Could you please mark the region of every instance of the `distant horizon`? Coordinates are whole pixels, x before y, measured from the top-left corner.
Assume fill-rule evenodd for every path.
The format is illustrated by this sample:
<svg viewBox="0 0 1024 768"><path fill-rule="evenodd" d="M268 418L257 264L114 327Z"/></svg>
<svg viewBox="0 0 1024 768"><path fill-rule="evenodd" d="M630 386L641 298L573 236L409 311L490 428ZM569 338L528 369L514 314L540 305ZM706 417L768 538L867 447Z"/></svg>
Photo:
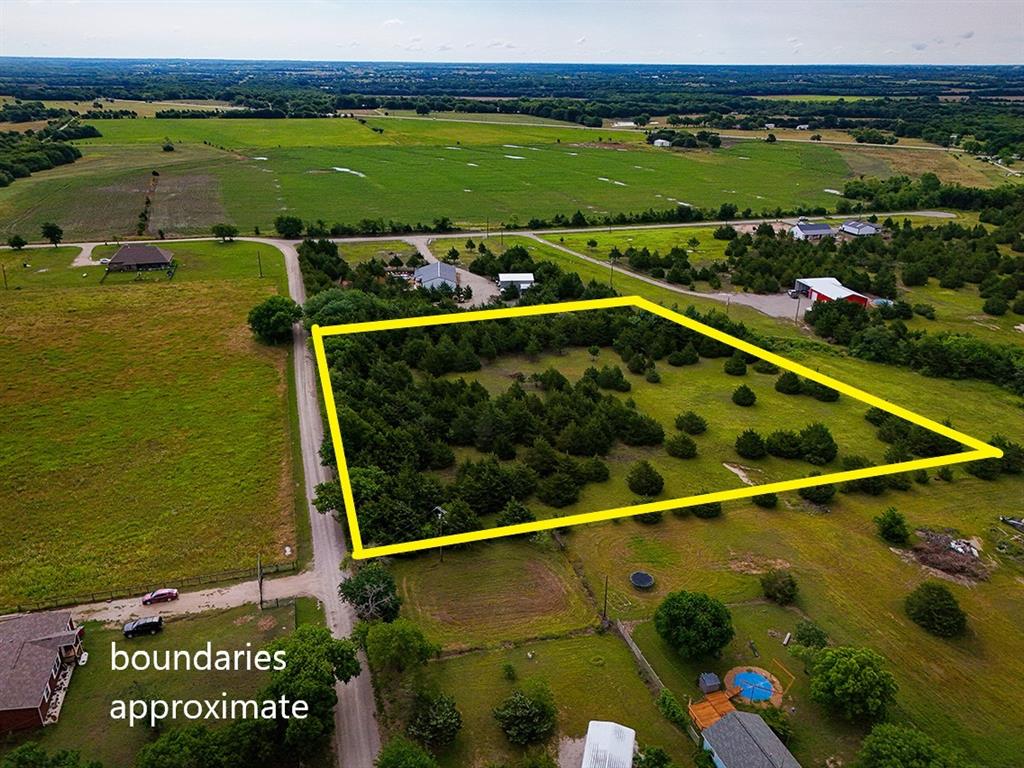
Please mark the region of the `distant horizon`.
<svg viewBox="0 0 1024 768"><path fill-rule="evenodd" d="M152 60L295 61L382 63L661 65L665 60L727 66L817 66L908 65L1015 66L1024 63L1024 3L1013 0L903 0L897 4L881 0L638 0L623 2L591 0L446 0L439 2L320 0L229 0L120 2L116 0L3 0L0 4L0 55L15 57L86 59L97 58Z"/></svg>
<svg viewBox="0 0 1024 768"><path fill-rule="evenodd" d="M573 60L555 61L497 61L390 59L258 58L239 57L131 56L8 55L0 53L0 60L27 60L149 62L212 62L293 63L347 65L475 66L485 67L546 66L626 67L663 68L754 68L783 67L793 69L824 68L862 68L889 69L901 67L930 68L1024 68L1024 63L982 63L974 62L952 63L923 63L908 61L881 63L835 62L808 62L804 63L780 62L747 63L737 62L718 62L714 63L688 62L657 63L633 61L592 62Z"/></svg>

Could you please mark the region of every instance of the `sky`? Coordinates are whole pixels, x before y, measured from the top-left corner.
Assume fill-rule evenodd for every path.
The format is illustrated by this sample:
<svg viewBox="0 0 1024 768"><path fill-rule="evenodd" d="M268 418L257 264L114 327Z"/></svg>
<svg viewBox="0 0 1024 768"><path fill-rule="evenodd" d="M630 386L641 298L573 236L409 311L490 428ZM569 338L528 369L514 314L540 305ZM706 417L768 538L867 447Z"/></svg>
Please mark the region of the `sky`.
<svg viewBox="0 0 1024 768"><path fill-rule="evenodd" d="M262 59L354 61L650 63L685 64L1024 64L1024 0L676 0L619 2L583 0L435 0L431 2L385 2L376 0L77 0L0 0L0 56Z"/></svg>

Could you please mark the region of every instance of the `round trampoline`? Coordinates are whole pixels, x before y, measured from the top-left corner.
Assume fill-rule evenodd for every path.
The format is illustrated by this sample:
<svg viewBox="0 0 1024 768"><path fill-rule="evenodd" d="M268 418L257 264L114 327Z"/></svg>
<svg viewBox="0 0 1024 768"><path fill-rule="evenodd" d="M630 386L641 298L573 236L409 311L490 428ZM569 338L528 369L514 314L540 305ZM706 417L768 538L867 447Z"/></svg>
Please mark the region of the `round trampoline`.
<svg viewBox="0 0 1024 768"><path fill-rule="evenodd" d="M655 581L654 577L650 573L643 571L636 571L631 574L630 577L631 584L638 590L648 590L654 587Z"/></svg>

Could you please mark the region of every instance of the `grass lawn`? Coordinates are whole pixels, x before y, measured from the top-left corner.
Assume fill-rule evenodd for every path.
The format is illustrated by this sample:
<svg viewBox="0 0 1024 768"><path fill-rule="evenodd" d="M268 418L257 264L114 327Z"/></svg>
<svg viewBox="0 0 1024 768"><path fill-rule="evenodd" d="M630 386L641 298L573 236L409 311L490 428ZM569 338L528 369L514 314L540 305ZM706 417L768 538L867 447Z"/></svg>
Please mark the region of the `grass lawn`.
<svg viewBox="0 0 1024 768"><path fill-rule="evenodd" d="M634 659L624 643L615 635L607 634L543 641L512 648L463 655L432 663L430 668L442 688L454 696L463 716L463 727L454 745L438 761L446 768L475 768L523 755L522 750L509 744L493 717L492 710L508 696L514 685L503 678L503 666L508 662L515 667L519 682L533 677L545 680L551 688L558 711L558 738L584 738L589 720L609 720L635 727L640 745L659 745L666 749L679 765L688 765L694 747L689 738L662 717L655 706L654 698L638 675ZM557 751L557 739L546 746L552 752Z"/></svg>
<svg viewBox="0 0 1024 768"><path fill-rule="evenodd" d="M148 584L237 567L261 554L270 562L295 557L296 529L287 399L290 376L287 351L255 342L245 322L250 307L283 286L284 266L278 253L263 247L265 279L253 278L256 245L200 243L172 247L182 266L174 281L99 285L100 267L80 287L64 288L63 273L54 271L54 287L35 286L5 293L0 300L0 322L7 331L0 342L0 368L5 372L0 398L4 427L0 436L0 528L11 533L0 547L0 605Z"/></svg>
<svg viewBox="0 0 1024 768"><path fill-rule="evenodd" d="M296 627L295 606L260 611L253 605L229 610L197 614L168 621L160 635L125 641L119 628L92 623L86 625L85 647L90 656L88 664L74 672L59 720L55 725L19 736L19 741L0 742L0 753L22 741L37 741L48 750L70 749L80 751L84 759L101 761L106 766L131 766L137 752L157 735L145 725L129 726L127 722L111 720L111 701L151 698L164 699L219 699L223 690L233 699L244 699L254 695L269 679L268 674L255 671L209 672L111 671L111 642L117 642L119 649L131 651L199 650L209 641L215 650L243 650L248 642L257 650L279 637L289 634Z"/></svg>
<svg viewBox="0 0 1024 768"><path fill-rule="evenodd" d="M362 124L352 119L272 120L105 120L101 137L76 142L85 155L79 162L23 179L0 192L0 235L35 236L43 220L57 221L70 239L131 235L147 195L153 202L148 234L206 234L217 221L233 222L245 232L270 231L275 217L286 211L307 219L353 223L367 217L414 223L445 216L465 225L521 221L579 210L595 214L671 206L675 200L713 208L727 201L756 210L834 204L836 198L823 190L840 187L852 171L836 150L827 146L744 143L714 151L663 152L647 147L640 132L440 120L402 120L379 117ZM174 152L161 151L166 138L174 142Z"/></svg>
<svg viewBox="0 0 1024 768"><path fill-rule="evenodd" d="M1002 316L992 316L981 311L985 300L979 296L977 286L969 284L957 290L940 287L937 280L930 279L927 285L905 288L904 300L913 304L924 303L934 305L937 318L932 322L917 315L906 324L912 329L932 332L947 331L970 334L991 342L1024 344L1024 331L1017 326L1024 326L1024 316L1008 311Z"/></svg>
<svg viewBox="0 0 1024 768"><path fill-rule="evenodd" d="M430 639L449 650L491 646L505 642L515 642L584 628L596 624L597 616L569 563L547 535L541 535L533 539L505 539L478 546L446 549L442 563L436 550L393 561L392 566L404 603L403 613L422 627Z"/></svg>
<svg viewBox="0 0 1024 768"><path fill-rule="evenodd" d="M396 254L404 262L417 253L416 247L404 241L394 240L356 243L339 243L339 252L342 258L351 265L367 262L374 259L389 262Z"/></svg>
<svg viewBox="0 0 1024 768"><path fill-rule="evenodd" d="M34 248L17 251L9 249L0 249L0 263L5 274L6 285L0 280L0 286L12 291L36 287L70 287L84 284L93 285L100 275L91 268L75 269L71 266L74 259L79 253L81 249L75 246L62 246L55 248Z"/></svg>
<svg viewBox="0 0 1024 768"><path fill-rule="evenodd" d="M674 246L688 251L691 264L701 266L725 259L725 249L728 241L713 239L714 227L677 227L628 230L600 231L545 235L544 239L564 246L594 258L605 260L613 246L623 252L630 247L640 249L646 247L653 252L657 251L665 256ZM694 248L688 244L694 237L701 242ZM596 240L598 244L594 249L587 244L591 240Z"/></svg>

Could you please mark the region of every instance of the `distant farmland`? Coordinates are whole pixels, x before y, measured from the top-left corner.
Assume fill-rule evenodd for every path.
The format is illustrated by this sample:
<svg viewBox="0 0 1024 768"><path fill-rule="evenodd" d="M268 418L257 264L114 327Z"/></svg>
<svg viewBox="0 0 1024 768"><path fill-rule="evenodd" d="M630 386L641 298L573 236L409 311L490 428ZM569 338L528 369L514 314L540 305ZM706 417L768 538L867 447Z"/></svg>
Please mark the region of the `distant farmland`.
<svg viewBox="0 0 1024 768"><path fill-rule="evenodd" d="M288 212L310 220L353 223L363 218L382 218L411 223L447 216L460 224L481 225L574 213L612 213L671 207L679 203L716 207L725 201L754 210L835 204L835 196L824 190L841 188L852 171L840 153L830 147L746 142L712 152L655 150L646 145L640 132L475 123L372 118L363 123L353 120L272 120L226 119L105 121L100 127L104 137L78 142L85 156L77 163L21 180L0 192L0 236L17 232L36 239L40 222L53 219L64 227L67 239L132 235L154 173L159 174L152 202L151 235L204 233L217 221L232 221L245 232L270 230L275 216ZM174 152L161 151L166 140L173 142Z"/></svg>

